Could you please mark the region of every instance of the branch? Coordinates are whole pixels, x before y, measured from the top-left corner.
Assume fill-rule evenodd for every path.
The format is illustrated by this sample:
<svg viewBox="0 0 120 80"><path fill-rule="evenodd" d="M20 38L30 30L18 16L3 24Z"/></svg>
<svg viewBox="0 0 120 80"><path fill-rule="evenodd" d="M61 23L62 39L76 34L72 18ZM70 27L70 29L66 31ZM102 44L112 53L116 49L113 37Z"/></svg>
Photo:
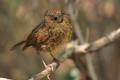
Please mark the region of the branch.
<svg viewBox="0 0 120 80"><path fill-rule="evenodd" d="M88 43L78 46L77 46L75 51L76 51L77 54L79 52L84 53L89 53L94 52L101 49L110 44L116 41L116 40L120 40L119 37L120 39L120 28L118 28L118 29L110 33L110 34L103 37L97 40L90 44Z"/></svg>
<svg viewBox="0 0 120 80"><path fill-rule="evenodd" d="M30 79L28 80L41 80L45 77L49 75L55 71L59 66L59 63L57 62L52 62L52 63L47 65L49 66L41 72L36 75ZM67 58L69 58L74 50L73 50L75 46L76 44L77 46L77 41L75 41L70 43L66 46L65 50L65 54L63 55L59 58L60 63L64 62Z"/></svg>
<svg viewBox="0 0 120 80"><path fill-rule="evenodd" d="M58 63L54 62L50 64L49 64L47 68L33 77L30 79L28 80L41 80L45 77L49 75L57 69Z"/></svg>
<svg viewBox="0 0 120 80"><path fill-rule="evenodd" d="M76 41L69 44L68 44L66 52L68 52L64 54L60 59L62 62L66 59L70 57L72 54L73 53L81 54L85 54L89 53L94 52L101 49L110 44L116 41L117 40L119 40L120 36L120 28L116 30L110 33L110 34L103 37L90 44L88 43L86 43L82 45L78 45L76 44L77 42ZM37 74L38 75L31 80L40 80L44 77L48 75L52 72L53 72L58 68L55 66L58 66L58 63L54 62L48 65L48 68L47 68L41 72ZM49 66L50 65L52 66Z"/></svg>
<svg viewBox="0 0 120 80"><path fill-rule="evenodd" d="M61 63L62 62L68 58L73 54L71 53L80 54L85 54L93 52L97 52L96 51L101 49L108 45L109 45L114 42L118 40L119 40L120 36L120 28L118 28L118 29L110 33L110 34L103 37L97 40L92 43L91 44L87 43L81 45L77 45L77 41L71 42L71 43L67 45L66 49L66 53L60 58ZM48 65L48 67L41 72L36 75L30 79L28 80L40 80L49 75L56 70L59 66L60 65L56 62L52 62L52 63ZM11 80L13 79L0 78L0 80Z"/></svg>

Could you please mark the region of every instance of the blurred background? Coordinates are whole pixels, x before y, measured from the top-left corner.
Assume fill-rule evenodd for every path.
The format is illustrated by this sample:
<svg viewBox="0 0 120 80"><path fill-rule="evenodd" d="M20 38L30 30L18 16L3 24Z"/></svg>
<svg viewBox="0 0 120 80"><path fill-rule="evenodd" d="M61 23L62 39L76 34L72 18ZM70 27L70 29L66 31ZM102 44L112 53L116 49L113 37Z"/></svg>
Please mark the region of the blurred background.
<svg viewBox="0 0 120 80"><path fill-rule="evenodd" d="M15 80L26 80L44 69L44 67L40 59L40 58L32 47L28 48L27 50L23 52L21 48L18 48L18 49L14 51L10 51L10 48L15 44L20 41L25 40L28 35L35 26L40 22L44 15L44 13L47 9L52 8L56 8L56 7L68 10L70 3L73 7L74 8L72 9L77 11L76 17L76 20L79 25L84 37L86 37L86 29L90 30L89 31L89 36L87 42L92 42L100 38L101 37L106 35L112 31L120 27L120 0L0 0L0 77L11 78ZM99 80L120 80L120 41L116 41L115 43L97 52L97 54L91 54L92 58L95 69L98 79ZM51 75L52 79L50 80L80 80L79 72L76 68L74 64L71 60L66 60L65 62L61 64L61 65L56 72ZM52 59L51 58L48 54L42 54L42 55L47 63L51 63ZM46 80L48 79L43 79Z"/></svg>

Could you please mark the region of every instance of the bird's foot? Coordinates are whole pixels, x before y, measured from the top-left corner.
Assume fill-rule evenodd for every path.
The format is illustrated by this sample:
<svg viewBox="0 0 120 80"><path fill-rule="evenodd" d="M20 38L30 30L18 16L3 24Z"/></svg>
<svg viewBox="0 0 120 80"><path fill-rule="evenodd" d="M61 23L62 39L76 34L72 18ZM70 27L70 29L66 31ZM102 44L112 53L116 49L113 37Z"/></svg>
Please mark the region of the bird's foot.
<svg viewBox="0 0 120 80"><path fill-rule="evenodd" d="M42 62L46 70L48 68L49 66L49 64L48 66L42 58ZM51 74L47 75L47 79L50 80L52 79L50 79L50 75ZM51 69L52 69L52 68L51 67Z"/></svg>
<svg viewBox="0 0 120 80"><path fill-rule="evenodd" d="M54 63L55 61L58 65L57 68L60 64L60 60L54 57L53 60Z"/></svg>

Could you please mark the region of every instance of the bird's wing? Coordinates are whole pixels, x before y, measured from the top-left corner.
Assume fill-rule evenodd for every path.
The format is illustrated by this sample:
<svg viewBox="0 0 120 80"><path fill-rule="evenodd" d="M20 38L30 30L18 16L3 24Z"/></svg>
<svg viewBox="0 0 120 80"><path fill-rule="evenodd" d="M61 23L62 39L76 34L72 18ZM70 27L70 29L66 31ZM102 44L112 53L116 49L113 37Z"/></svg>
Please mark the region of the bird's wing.
<svg viewBox="0 0 120 80"><path fill-rule="evenodd" d="M48 34L48 30L46 29L49 29L45 26L44 22L42 22L36 26L30 34L27 39L26 42L25 46L23 47L23 51L26 47L39 44L45 41L46 41L49 36Z"/></svg>

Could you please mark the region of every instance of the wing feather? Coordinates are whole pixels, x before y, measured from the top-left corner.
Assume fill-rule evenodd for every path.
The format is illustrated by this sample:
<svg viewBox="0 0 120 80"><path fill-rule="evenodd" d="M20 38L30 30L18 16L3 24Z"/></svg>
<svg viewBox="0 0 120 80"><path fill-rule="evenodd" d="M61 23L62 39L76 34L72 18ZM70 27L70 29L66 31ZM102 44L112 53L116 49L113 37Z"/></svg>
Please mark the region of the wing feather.
<svg viewBox="0 0 120 80"><path fill-rule="evenodd" d="M42 22L36 26L34 30L33 28L33 30L28 37L26 41L26 43L24 47L23 46L23 50L30 46L34 46L44 42L44 40L45 42L48 37L49 37L48 32L47 28L48 29L47 27L46 27L44 22Z"/></svg>

